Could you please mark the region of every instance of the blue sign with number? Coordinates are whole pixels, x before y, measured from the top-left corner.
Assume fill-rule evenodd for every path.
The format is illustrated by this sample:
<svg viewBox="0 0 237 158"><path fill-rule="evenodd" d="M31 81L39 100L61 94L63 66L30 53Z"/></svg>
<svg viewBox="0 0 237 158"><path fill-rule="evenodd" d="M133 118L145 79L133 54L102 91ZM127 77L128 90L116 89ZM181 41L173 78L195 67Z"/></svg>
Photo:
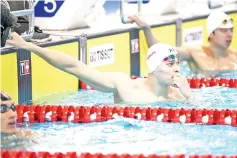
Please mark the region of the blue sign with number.
<svg viewBox="0 0 237 158"><path fill-rule="evenodd" d="M132 4L137 3L138 3L138 0L128 0L128 3L134 3ZM142 0L142 3L145 4L149 3L150 0Z"/></svg>
<svg viewBox="0 0 237 158"><path fill-rule="evenodd" d="M40 0L37 4L34 9L35 9L35 17L54 17L55 15L62 6L64 2L64 0L46 0L42 1Z"/></svg>

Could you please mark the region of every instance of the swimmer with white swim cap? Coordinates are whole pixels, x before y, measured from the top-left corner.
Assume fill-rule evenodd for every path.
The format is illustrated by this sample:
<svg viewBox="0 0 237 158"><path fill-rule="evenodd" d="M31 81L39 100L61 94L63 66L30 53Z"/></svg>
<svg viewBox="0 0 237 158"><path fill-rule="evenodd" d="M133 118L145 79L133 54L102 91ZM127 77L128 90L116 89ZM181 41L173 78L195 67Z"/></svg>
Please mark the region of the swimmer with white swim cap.
<svg viewBox="0 0 237 158"><path fill-rule="evenodd" d="M232 42L234 24L232 18L223 12L217 11L213 11L208 17L206 27L207 27L209 46L187 46L179 47L175 48L180 55L183 61L187 61L190 68L192 72L198 74L202 74L213 77L215 76L219 76L224 73L237 71L237 51L229 48ZM139 18L140 17L133 15L135 16L129 16L128 19L144 29L144 31L148 46L150 47L154 44L159 43L159 42L155 37L151 30L150 26ZM235 46L237 45L232 45Z"/></svg>
<svg viewBox="0 0 237 158"><path fill-rule="evenodd" d="M179 72L180 68L179 62L180 63L176 50L172 47L166 44L160 43L153 45L149 50L147 56L147 64L150 72L147 78L141 78L134 80L131 79L130 76L120 72L101 72L86 65L75 58L72 57L67 54L59 52L45 48L42 48L31 43L25 42L17 33L12 33L12 39L7 41L7 43L19 48L28 50L34 53L46 61L53 66L78 78L84 82L92 88L103 92L114 93L114 102L117 103L121 102L140 103L146 103L153 102L170 99L181 100L192 98L192 96L190 88L186 78L182 77ZM175 84L177 88L173 88Z"/></svg>
<svg viewBox="0 0 237 158"><path fill-rule="evenodd" d="M157 43L152 46L148 49L147 58L146 57L148 69L149 71L148 80L147 82L153 83L155 88L156 87L163 87L158 89L162 89L169 88L171 86L178 88L179 88L183 95L183 96L188 97L187 98L191 96L191 91L188 84L187 79L180 75L180 58L175 48L167 44L161 43Z"/></svg>

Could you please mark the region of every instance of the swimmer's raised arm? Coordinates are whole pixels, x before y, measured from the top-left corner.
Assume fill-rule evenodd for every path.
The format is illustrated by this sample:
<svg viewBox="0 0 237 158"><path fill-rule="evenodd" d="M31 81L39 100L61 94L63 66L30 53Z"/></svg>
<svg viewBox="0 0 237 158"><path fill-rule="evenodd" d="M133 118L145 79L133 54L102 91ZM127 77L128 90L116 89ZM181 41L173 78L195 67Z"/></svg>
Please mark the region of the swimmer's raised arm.
<svg viewBox="0 0 237 158"><path fill-rule="evenodd" d="M148 46L149 47L150 47L155 44L160 42L154 37L154 35L152 33L150 26L145 22L138 17L139 16L134 15L132 16L128 16L128 20L129 19L133 22L134 22L141 28L143 28L145 35Z"/></svg>
<svg viewBox="0 0 237 158"><path fill-rule="evenodd" d="M156 39L151 30L151 27L145 22L138 17L138 16L135 15L127 17L131 20L131 21L136 23L139 27L143 28L145 35L148 47L150 47L155 44L160 42ZM186 60L187 61L192 59L191 54L191 49L184 47L176 47L177 51L180 55L182 59L182 60Z"/></svg>
<svg viewBox="0 0 237 158"><path fill-rule="evenodd" d="M22 39L17 33L14 32L10 35L12 35L12 40L8 40L7 43L12 45L18 48L25 49L35 53L37 55L46 61L53 66L63 71L73 75L85 82L93 88L101 91L108 92L116 92L116 88L115 83L117 78L119 74L107 75L107 73L101 72L94 69L88 66L76 59L71 56L64 53L44 48L38 46L27 42Z"/></svg>

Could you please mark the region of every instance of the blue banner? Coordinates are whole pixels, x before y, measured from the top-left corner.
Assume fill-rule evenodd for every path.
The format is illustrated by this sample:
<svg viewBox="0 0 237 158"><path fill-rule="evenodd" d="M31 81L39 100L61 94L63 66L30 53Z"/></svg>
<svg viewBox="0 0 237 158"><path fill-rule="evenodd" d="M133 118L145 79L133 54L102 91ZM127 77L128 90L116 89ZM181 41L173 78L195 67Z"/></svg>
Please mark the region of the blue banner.
<svg viewBox="0 0 237 158"><path fill-rule="evenodd" d="M54 17L58 11L62 6L64 2L64 0L46 0L42 1L40 0L35 7L35 17Z"/></svg>

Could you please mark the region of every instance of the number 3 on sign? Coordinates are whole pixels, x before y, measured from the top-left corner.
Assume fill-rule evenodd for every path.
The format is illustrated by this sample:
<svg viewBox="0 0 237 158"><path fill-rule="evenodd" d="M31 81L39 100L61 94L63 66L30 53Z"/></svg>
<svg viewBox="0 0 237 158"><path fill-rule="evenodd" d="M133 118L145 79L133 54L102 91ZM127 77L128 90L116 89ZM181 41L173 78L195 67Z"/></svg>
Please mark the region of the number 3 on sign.
<svg viewBox="0 0 237 158"><path fill-rule="evenodd" d="M45 0L44 3L45 4L44 9L47 13L53 13L57 8L57 4L55 0ZM49 5L53 6L49 8Z"/></svg>

